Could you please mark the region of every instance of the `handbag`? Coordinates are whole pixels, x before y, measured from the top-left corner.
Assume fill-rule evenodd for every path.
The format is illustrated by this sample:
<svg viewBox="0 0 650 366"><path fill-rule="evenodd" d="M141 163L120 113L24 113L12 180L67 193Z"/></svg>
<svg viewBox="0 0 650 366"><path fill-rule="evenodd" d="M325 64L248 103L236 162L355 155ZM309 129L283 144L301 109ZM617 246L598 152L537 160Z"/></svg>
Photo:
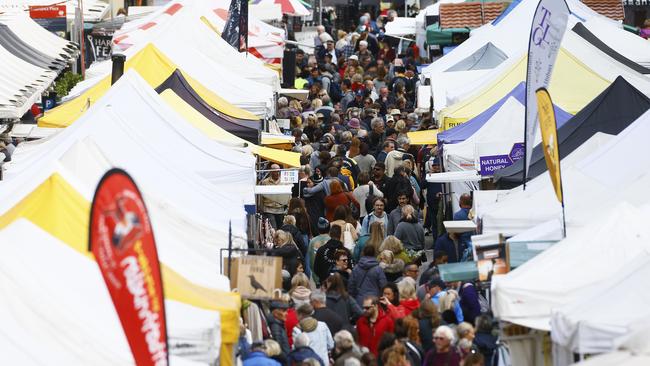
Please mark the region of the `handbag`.
<svg viewBox="0 0 650 366"><path fill-rule="evenodd" d="M345 226L343 234L343 243L346 249L347 249L351 252L353 252L355 246L355 242L353 237L352 232L350 227L353 226L349 223L346 223Z"/></svg>
<svg viewBox="0 0 650 366"><path fill-rule="evenodd" d="M360 215L360 210L359 208L350 198L346 192L346 196L348 199L348 205L351 211L352 215L355 220L359 220L358 219Z"/></svg>

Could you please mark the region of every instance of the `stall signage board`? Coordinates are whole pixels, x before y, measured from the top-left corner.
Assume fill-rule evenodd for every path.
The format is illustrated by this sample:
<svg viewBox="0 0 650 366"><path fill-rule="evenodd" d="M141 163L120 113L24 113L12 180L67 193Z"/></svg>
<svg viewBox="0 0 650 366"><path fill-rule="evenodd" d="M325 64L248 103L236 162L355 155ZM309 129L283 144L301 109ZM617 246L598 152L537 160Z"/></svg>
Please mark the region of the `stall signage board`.
<svg viewBox="0 0 650 366"><path fill-rule="evenodd" d="M31 18L40 25L51 32L64 32L67 30L66 17L67 13L66 4L60 5L38 6L29 6L29 13Z"/></svg>
<svg viewBox="0 0 650 366"><path fill-rule="evenodd" d="M282 258L278 257L264 256L245 256L241 257L232 258L232 266L230 282L233 289L239 292L242 297L253 299L269 299L273 298L273 293L277 290L281 291L282 285L281 273L282 269ZM225 258L225 274L228 274L227 264L229 258Z"/></svg>
<svg viewBox="0 0 650 366"><path fill-rule="evenodd" d="M524 143L515 143L512 148L509 154L481 156L478 161L480 165L479 170L481 176L491 176L498 170L510 166L515 162L523 158L524 150Z"/></svg>
<svg viewBox="0 0 650 366"><path fill-rule="evenodd" d="M298 170L282 170L281 173L280 180L280 184L291 184L298 183L299 178L298 175Z"/></svg>

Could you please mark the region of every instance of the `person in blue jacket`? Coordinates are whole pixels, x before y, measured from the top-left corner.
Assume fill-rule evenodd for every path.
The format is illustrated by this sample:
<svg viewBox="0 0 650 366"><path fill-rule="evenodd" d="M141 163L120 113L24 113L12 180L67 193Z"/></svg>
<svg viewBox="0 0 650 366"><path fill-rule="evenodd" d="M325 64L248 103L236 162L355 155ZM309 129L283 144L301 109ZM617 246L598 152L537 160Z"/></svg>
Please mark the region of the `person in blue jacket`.
<svg viewBox="0 0 650 366"><path fill-rule="evenodd" d="M281 364L267 356L265 352L265 347L263 342L254 342L251 348L251 351L243 362L243 366L281 366Z"/></svg>

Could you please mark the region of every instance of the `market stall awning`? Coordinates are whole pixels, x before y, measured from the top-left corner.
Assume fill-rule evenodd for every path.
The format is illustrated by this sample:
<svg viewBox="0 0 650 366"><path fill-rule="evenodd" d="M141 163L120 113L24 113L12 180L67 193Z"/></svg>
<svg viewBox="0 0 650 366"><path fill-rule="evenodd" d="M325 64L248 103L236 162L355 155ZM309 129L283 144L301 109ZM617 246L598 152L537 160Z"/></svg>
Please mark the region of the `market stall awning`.
<svg viewBox="0 0 650 366"><path fill-rule="evenodd" d="M256 145L234 135L230 133L208 119L179 96L172 89L167 89L160 93L161 97L177 112L182 115L185 119L211 139L237 147L243 148L248 147L254 153L265 159L282 164L294 167L300 167L300 154L294 152L275 149Z"/></svg>
<svg viewBox="0 0 650 366"><path fill-rule="evenodd" d="M437 140L438 129L430 130L408 132L407 135L410 141L410 145L435 145L438 143Z"/></svg>
<svg viewBox="0 0 650 366"><path fill-rule="evenodd" d="M71 124L87 111L89 107L105 94L111 86L111 76L107 75L99 82L85 91L79 96L57 107L46 112L38 121L40 127L65 127ZM155 88L168 78L178 67L153 45L149 44L139 52L127 60L125 64L125 71L133 68L147 81L150 86ZM247 111L232 105L222 98L199 83L188 75L184 74L190 85L210 106L230 116L245 120L256 121L260 118Z"/></svg>

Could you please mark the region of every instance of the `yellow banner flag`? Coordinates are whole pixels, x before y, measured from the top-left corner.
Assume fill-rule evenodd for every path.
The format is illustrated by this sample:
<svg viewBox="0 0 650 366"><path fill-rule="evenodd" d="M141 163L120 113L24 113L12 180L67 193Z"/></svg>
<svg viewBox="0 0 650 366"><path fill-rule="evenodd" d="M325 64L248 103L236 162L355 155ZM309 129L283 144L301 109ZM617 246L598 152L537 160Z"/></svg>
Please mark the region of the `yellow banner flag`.
<svg viewBox="0 0 650 366"><path fill-rule="evenodd" d="M536 95L538 110L540 128L541 132L543 149L546 162L548 169L558 200L563 204L563 195L561 182L560 161L557 134L557 128L555 115L551 98L548 92L545 88L541 88L536 91Z"/></svg>

